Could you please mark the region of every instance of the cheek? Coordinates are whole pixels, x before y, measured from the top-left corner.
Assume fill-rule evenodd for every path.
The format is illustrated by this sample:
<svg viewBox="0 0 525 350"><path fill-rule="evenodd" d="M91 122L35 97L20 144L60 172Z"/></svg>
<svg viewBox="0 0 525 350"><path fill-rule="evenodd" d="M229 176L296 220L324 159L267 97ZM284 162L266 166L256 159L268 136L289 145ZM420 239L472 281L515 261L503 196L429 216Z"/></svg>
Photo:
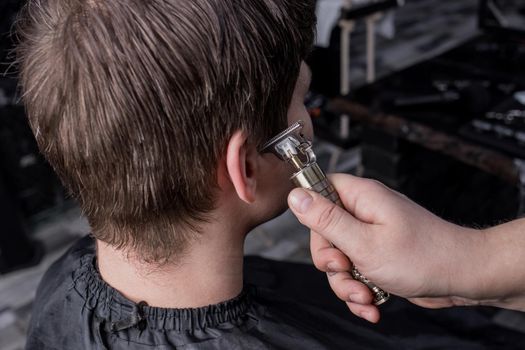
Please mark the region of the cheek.
<svg viewBox="0 0 525 350"><path fill-rule="evenodd" d="M311 118L303 103L292 103L288 111L288 125L291 125L301 119L304 123L304 126L302 132L308 139L312 140L314 135L313 131L313 127L312 123Z"/></svg>
<svg viewBox="0 0 525 350"><path fill-rule="evenodd" d="M266 221L279 215L287 209L287 197L289 193L293 188L293 185L290 180L292 173L291 169L283 162L276 160L269 165L269 167L265 169L265 174L261 178L261 182L257 189L260 190L259 197L263 206L259 212L264 216L263 221Z"/></svg>
<svg viewBox="0 0 525 350"><path fill-rule="evenodd" d="M289 178L293 175L293 171L292 167L288 164L282 161L278 161L278 163L273 166L271 170L272 176L269 176L269 181L274 183L279 192L286 191L291 191L292 187L292 183Z"/></svg>
<svg viewBox="0 0 525 350"><path fill-rule="evenodd" d="M310 115L307 111L305 107L304 108L304 118L302 119L305 123L303 130L303 134L310 140L313 140L314 136L314 133L312 121Z"/></svg>

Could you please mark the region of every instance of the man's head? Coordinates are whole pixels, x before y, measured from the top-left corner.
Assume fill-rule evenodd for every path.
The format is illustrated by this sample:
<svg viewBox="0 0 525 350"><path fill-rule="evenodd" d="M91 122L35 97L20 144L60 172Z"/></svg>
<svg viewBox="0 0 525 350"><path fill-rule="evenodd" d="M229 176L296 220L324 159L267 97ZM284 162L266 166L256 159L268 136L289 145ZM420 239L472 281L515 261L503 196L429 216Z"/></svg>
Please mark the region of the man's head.
<svg viewBox="0 0 525 350"><path fill-rule="evenodd" d="M287 126L287 114L302 60L310 49L315 18L312 0L264 0L30 0L20 20L21 41L19 52L23 95L31 125L41 149L73 196L78 199L92 226L94 235L101 240L119 247L129 246L140 250L146 260L159 261L182 249L190 238L173 231L188 232L185 228L197 228L217 204L217 169L235 132L241 130L252 145L259 145Z"/></svg>

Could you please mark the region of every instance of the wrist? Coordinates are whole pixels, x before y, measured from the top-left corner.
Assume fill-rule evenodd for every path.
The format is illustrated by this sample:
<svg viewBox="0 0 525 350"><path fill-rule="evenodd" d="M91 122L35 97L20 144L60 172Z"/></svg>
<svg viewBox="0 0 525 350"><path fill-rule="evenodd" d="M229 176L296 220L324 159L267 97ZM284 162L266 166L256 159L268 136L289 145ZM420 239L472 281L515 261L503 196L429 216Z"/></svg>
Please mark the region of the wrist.
<svg viewBox="0 0 525 350"><path fill-rule="evenodd" d="M448 254L450 258L448 268L448 285L447 296L457 297L471 300L475 303L484 299L485 291L490 284L485 269L489 255L489 250L488 233L483 230L473 229L451 224L448 234L450 242Z"/></svg>
<svg viewBox="0 0 525 350"><path fill-rule="evenodd" d="M516 221L483 230L487 247L485 255L479 270L483 270L483 285L479 295L481 304L525 311L525 273L522 267L525 263L525 259L522 253L525 242L521 233L524 221Z"/></svg>
<svg viewBox="0 0 525 350"><path fill-rule="evenodd" d="M458 238L453 256L459 258L453 261L451 279L449 283L449 296L457 297L458 305L486 305L525 311L525 274L521 267L525 263L521 253L524 242L516 238L520 236L513 235L512 223L482 230L478 230L458 227L455 234Z"/></svg>

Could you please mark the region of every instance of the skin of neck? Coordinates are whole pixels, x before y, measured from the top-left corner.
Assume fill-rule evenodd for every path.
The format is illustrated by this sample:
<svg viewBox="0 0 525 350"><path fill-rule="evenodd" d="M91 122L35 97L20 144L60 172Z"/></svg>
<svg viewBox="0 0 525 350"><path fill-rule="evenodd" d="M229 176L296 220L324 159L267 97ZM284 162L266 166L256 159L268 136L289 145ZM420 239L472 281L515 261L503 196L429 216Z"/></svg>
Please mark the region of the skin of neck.
<svg viewBox="0 0 525 350"><path fill-rule="evenodd" d="M289 179L291 175L291 169L272 154L260 154L256 146L250 142L250 135L239 129L231 136L224 156L217 166L217 207L211 215L211 221L200 226L202 233L194 234L197 238L189 244L183 255L176 257L176 261L160 266L148 266L132 256L140 256L140 252L131 252L117 249L101 241L97 242L98 267L103 279L129 299L136 302L145 301L151 306L170 308L195 308L219 303L233 298L239 295L243 288L243 249L245 236L252 228L280 214L287 208L286 197L292 188ZM306 123L303 131L309 138L313 138L313 130L309 115L303 103L310 80L310 73L303 61L288 112L288 125L292 124L299 119Z"/></svg>
<svg viewBox="0 0 525 350"><path fill-rule="evenodd" d="M239 176L233 175L235 166L224 162L219 165L219 174L218 183L220 188L217 199L218 206L211 214L211 219L200 226L202 233L193 234L197 239L190 242L183 255L177 256L173 262L158 266L148 265L133 257L141 253L117 249L101 241L97 241L97 258L99 271L104 281L117 290L127 298L135 302L146 301L150 306L168 308L196 308L219 303L237 297L243 290L243 269L244 241L248 232L256 226L283 212L286 208L286 195L291 188L287 186L278 189L272 182L273 177L265 176L271 171L278 178L283 178L283 183L288 183L288 170L271 156L267 155L261 158L245 161L248 175L244 176L243 180L238 180ZM257 181L248 177L261 175Z"/></svg>
<svg viewBox="0 0 525 350"><path fill-rule="evenodd" d="M218 303L234 298L242 292L243 286L243 250L245 237L250 228L248 224L248 217L238 217L243 211L231 211L223 209L216 213L222 219L203 226L202 233L197 234L197 239L191 242L183 256L177 257L175 262L159 266L145 265L126 251L118 249L101 241L97 241L97 258L99 271L103 279L127 298L135 302L146 301L150 306L168 308L196 308Z"/></svg>

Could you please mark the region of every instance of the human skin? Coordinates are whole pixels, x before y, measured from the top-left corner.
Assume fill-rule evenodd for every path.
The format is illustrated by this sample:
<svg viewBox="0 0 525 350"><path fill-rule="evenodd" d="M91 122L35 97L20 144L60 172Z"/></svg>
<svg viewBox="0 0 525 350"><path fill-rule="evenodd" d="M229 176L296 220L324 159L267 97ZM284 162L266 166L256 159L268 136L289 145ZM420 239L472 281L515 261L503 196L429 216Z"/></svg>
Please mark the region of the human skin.
<svg viewBox="0 0 525 350"><path fill-rule="evenodd" d="M217 167L217 180L218 186L216 208L209 216L209 221L201 224L199 233L174 231L173 234L186 234L199 237L192 241L184 252L174 260L160 266L144 263L140 258L140 252L117 248L97 240L97 260L102 279L129 299L136 302L144 301L153 307L178 308L196 308L219 303L238 296L243 289L243 246L246 235L254 227L282 213L286 208L286 198L292 187L289 180L292 171L287 165L272 154L261 154L245 132L238 130L231 136L224 154ZM310 71L303 62L288 111L288 124L290 125L300 119L305 122L304 133L309 137L313 136L311 120L303 102L310 83Z"/></svg>
<svg viewBox="0 0 525 350"><path fill-rule="evenodd" d="M312 230L311 241L312 257L317 268L328 273L328 279L331 287L339 298L346 302L351 312L371 322L378 322L381 310L372 304L372 295L364 285L352 279L348 271L354 263L358 270L383 289L423 307L434 308L473 305L488 305L525 311L525 253L525 220L518 220L487 229L480 230L463 227L444 221L400 194L373 180L339 174L330 177L346 209L339 208L318 194L301 189L294 189L289 196L289 205L299 221Z"/></svg>

